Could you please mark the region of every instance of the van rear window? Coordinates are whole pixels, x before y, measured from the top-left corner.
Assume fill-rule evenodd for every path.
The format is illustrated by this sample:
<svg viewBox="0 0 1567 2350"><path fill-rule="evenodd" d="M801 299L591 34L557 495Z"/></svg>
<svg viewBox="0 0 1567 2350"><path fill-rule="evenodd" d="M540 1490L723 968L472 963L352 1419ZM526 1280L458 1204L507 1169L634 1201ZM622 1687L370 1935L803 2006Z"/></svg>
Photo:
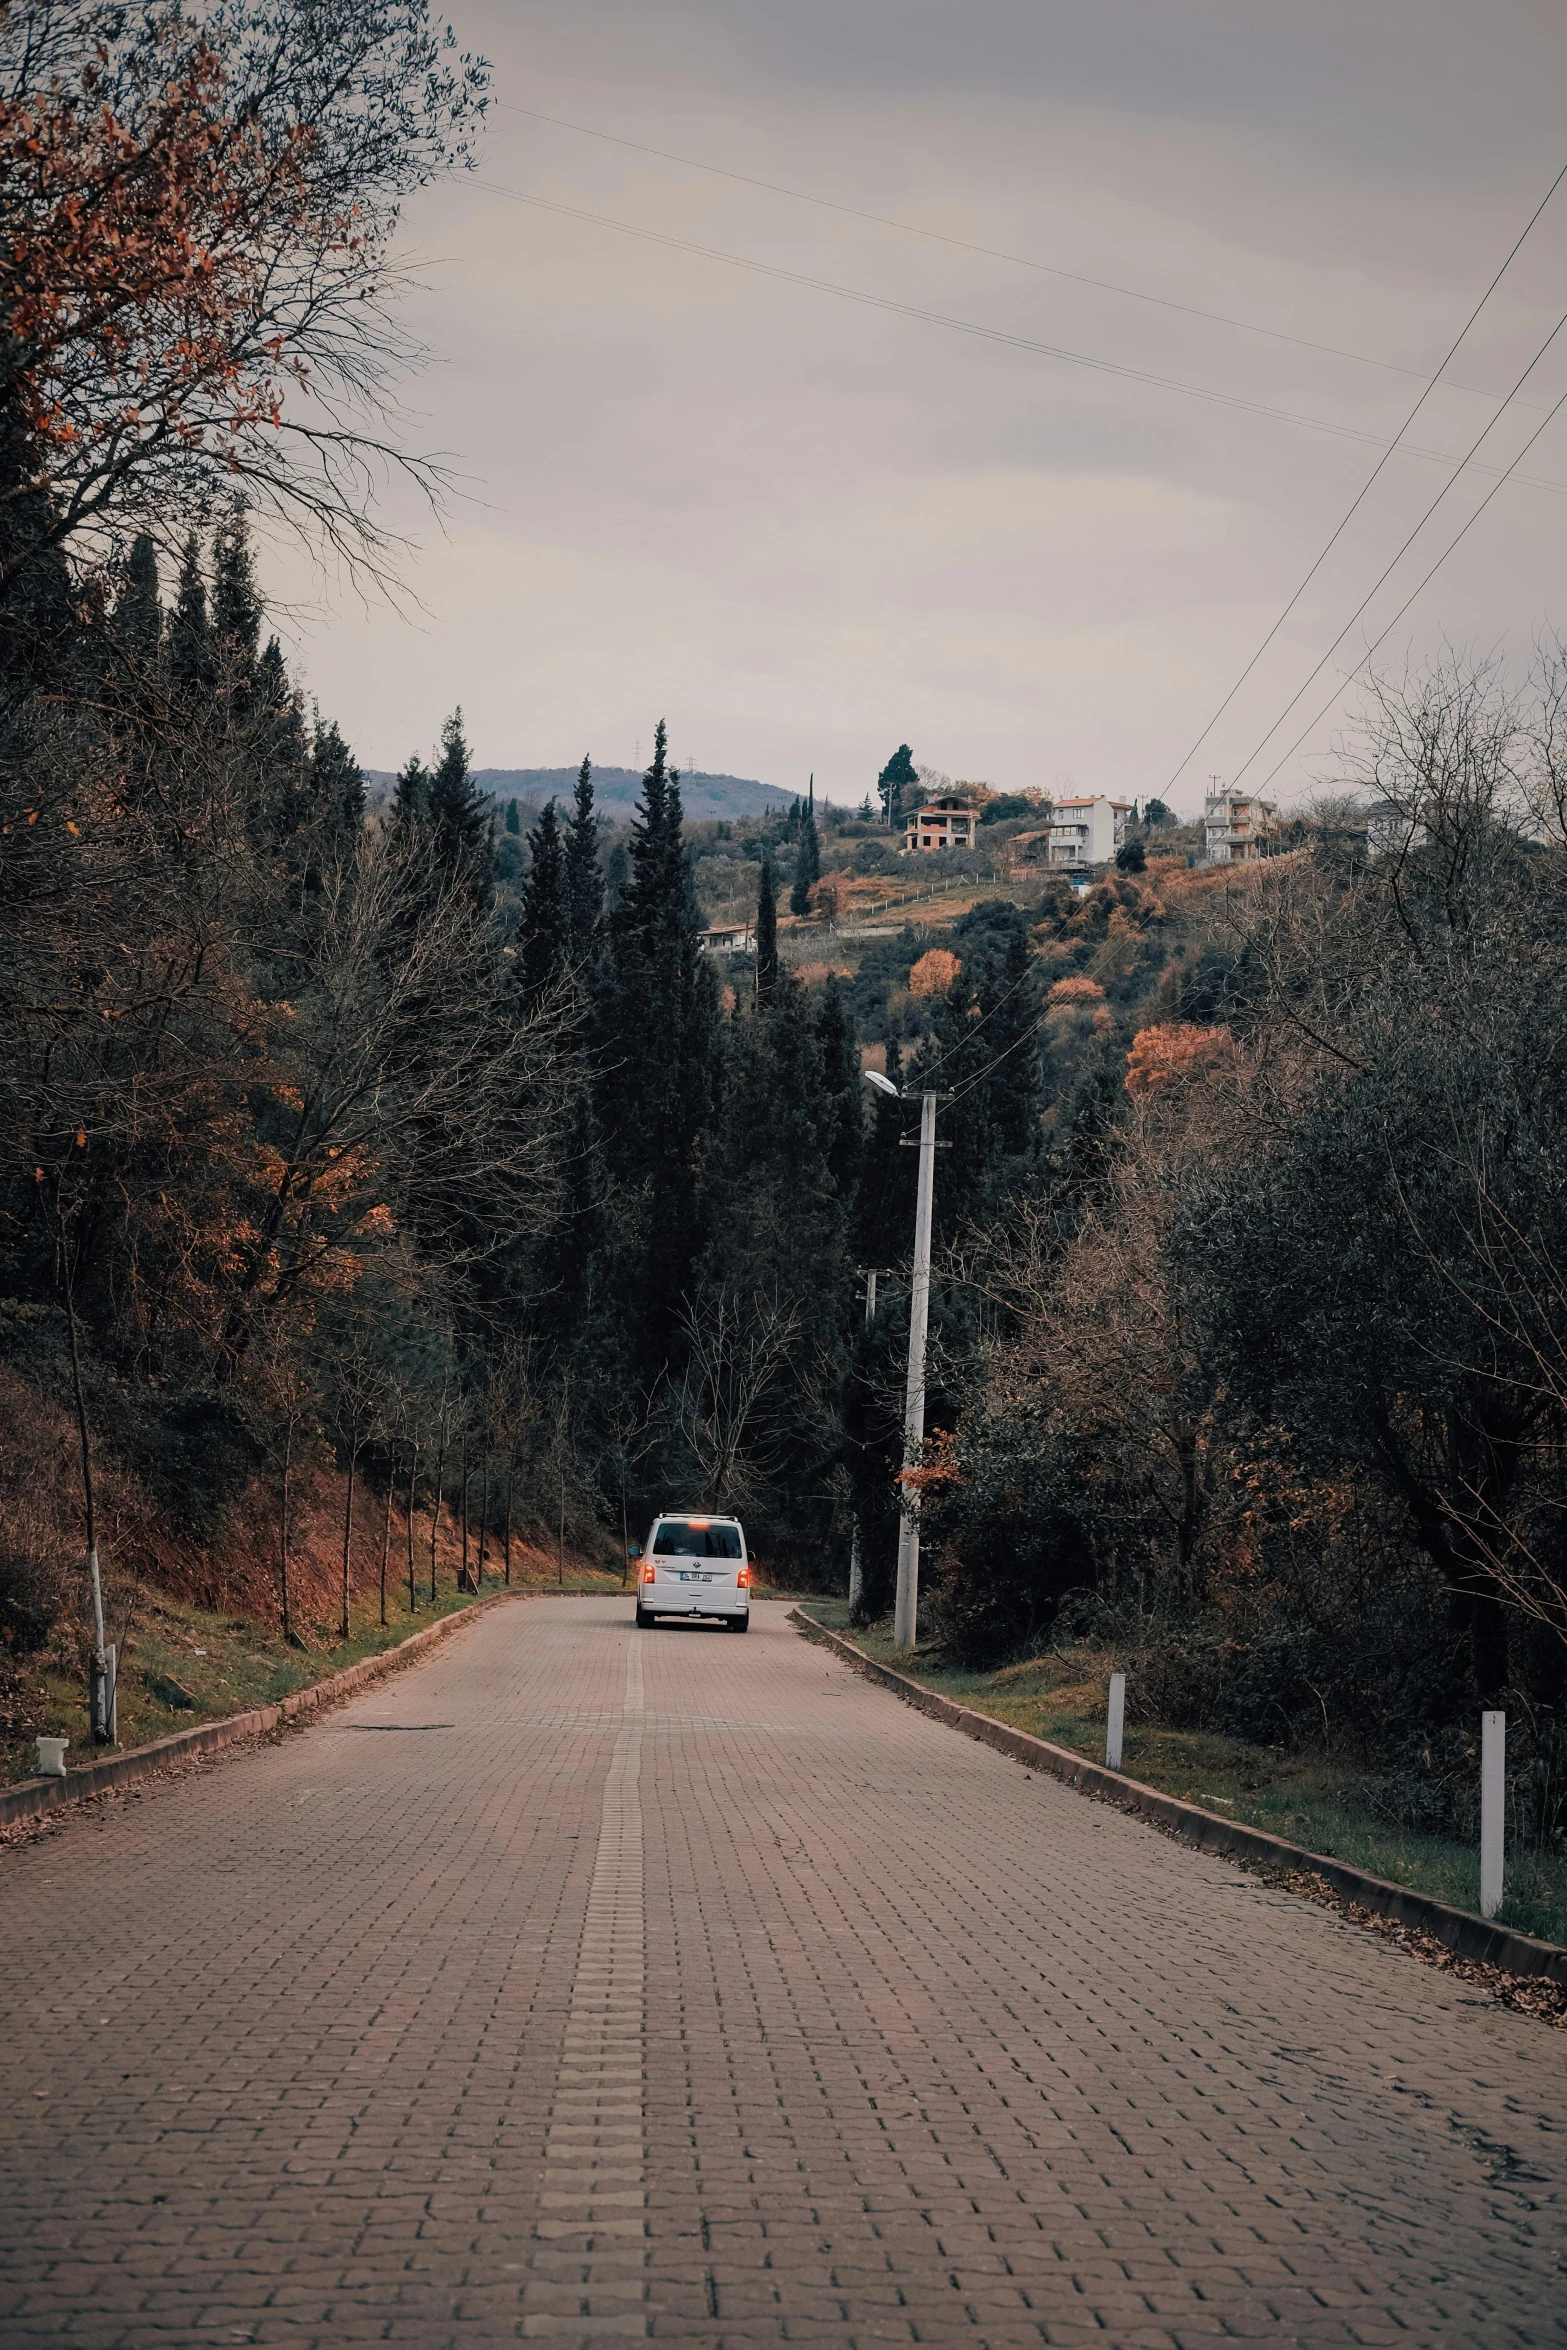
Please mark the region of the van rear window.
<svg viewBox="0 0 1567 2350"><path fill-rule="evenodd" d="M732 1524L666 1520L659 1525L652 1547L655 1555L707 1557L739 1560L742 1556L740 1529Z"/></svg>

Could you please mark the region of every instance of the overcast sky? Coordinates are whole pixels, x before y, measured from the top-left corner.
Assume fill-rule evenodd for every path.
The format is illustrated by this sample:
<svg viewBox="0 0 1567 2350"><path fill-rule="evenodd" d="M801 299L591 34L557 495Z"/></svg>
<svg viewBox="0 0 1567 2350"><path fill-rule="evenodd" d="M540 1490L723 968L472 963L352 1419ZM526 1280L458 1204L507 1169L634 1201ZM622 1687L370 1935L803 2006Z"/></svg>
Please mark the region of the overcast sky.
<svg viewBox="0 0 1567 2350"><path fill-rule="evenodd" d="M494 59L496 104L481 172L415 207L408 230L427 260L413 314L435 361L412 389L415 440L449 453L467 488L407 568L423 615L364 609L330 585L294 630L304 680L373 766L399 765L460 702L481 764L632 763L664 714L680 761L857 800L900 740L931 766L994 783L1160 794L1337 523L1567 156L1567 15L1558 2L1158 0L728 0L513 0L461 9L460 35ZM1206 774L1237 774L1405 537L1567 305L1566 181L1410 434L1297 609L1170 796L1194 806ZM1559 560L1567 511L1567 412L1534 447L1386 643L1384 663L1454 640L1526 657L1534 629L1567 613ZM1245 780L1258 786L1488 490L1494 474L1467 473ZM1480 451L1504 468L1567 386L1565 331ZM1350 693L1269 787L1287 800L1328 774ZM1007 259L827 209L866 210ZM1072 352L1122 374L989 338L994 332ZM787 274L777 277L683 249L694 244Z"/></svg>

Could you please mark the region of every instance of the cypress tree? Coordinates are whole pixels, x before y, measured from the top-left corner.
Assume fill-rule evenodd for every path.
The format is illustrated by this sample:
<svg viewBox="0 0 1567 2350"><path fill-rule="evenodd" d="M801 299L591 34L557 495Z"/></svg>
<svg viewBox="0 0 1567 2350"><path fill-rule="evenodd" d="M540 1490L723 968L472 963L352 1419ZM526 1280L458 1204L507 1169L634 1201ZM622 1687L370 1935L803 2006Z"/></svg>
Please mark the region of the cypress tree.
<svg viewBox="0 0 1567 2350"><path fill-rule="evenodd" d="M561 976L570 949L565 860L554 798L550 799L527 837L530 864L521 889L519 975L524 991L534 998L544 994Z"/></svg>
<svg viewBox="0 0 1567 2350"><path fill-rule="evenodd" d="M678 777L667 765L667 730L661 720L630 835L627 878L608 921L608 954L598 1011L603 1052L600 1121L609 1171L622 1182L623 1215L614 1280L626 1329L625 1343L643 1374L656 1373L677 1341L681 1308L701 1244L704 1168L714 1131L720 1078L718 996L711 961L700 951L699 922L683 839Z"/></svg>
<svg viewBox="0 0 1567 2350"><path fill-rule="evenodd" d="M211 619L213 635L229 660L247 670L257 662L263 614L256 583L244 506L236 505L219 525L213 540L213 581Z"/></svg>
<svg viewBox="0 0 1567 2350"><path fill-rule="evenodd" d="M134 673L141 679L150 678L157 665L163 625L155 544L148 533L138 533L133 541L127 563L124 584L114 611L114 634Z"/></svg>
<svg viewBox="0 0 1567 2350"><path fill-rule="evenodd" d="M171 679L176 693L186 704L195 705L211 694L214 681L214 657L206 587L202 571L200 542L193 531L186 540L173 610L169 622L169 655Z"/></svg>
<svg viewBox="0 0 1567 2350"><path fill-rule="evenodd" d="M851 1210L857 1195L865 1151L864 1094L859 1053L850 1016L836 977L830 977L824 989L816 1020L824 1110L823 1147L836 1194Z"/></svg>
<svg viewBox="0 0 1567 2350"><path fill-rule="evenodd" d="M519 801L514 797L508 800L506 804L504 827L507 834L514 837L520 837L521 830Z"/></svg>
<svg viewBox="0 0 1567 2350"><path fill-rule="evenodd" d="M802 811L795 877L790 899L790 911L801 918L809 913L810 890L821 875L820 843L812 805L807 804Z"/></svg>
<svg viewBox="0 0 1567 2350"><path fill-rule="evenodd" d="M761 864L755 934L756 970L756 990L759 1001L769 1001L775 991L779 967L777 940L777 903L770 857L764 852Z"/></svg>
<svg viewBox="0 0 1567 2350"><path fill-rule="evenodd" d="M913 794L919 786L910 748L907 744L900 744L879 775L877 781L877 790L882 800L888 826L894 830L900 827L904 818L904 793Z"/></svg>
<svg viewBox="0 0 1567 2350"><path fill-rule="evenodd" d="M573 812L565 829L565 885L568 931L572 961L586 969L597 956L604 909L604 888L598 860L598 832L590 759L584 755L575 787Z"/></svg>
<svg viewBox="0 0 1567 2350"><path fill-rule="evenodd" d="M442 873L462 879L477 904L488 899L492 882L491 823L487 801L472 780L460 708L442 726L441 757L429 781L425 804L433 829L433 855Z"/></svg>

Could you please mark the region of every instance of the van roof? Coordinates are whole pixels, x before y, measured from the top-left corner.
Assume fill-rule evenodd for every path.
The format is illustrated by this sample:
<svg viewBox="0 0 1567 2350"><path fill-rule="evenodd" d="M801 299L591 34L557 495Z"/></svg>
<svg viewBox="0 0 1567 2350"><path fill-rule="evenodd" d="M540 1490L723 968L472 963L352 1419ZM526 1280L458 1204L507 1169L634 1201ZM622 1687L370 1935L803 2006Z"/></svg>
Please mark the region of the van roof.
<svg viewBox="0 0 1567 2350"><path fill-rule="evenodd" d="M658 1518L681 1518L708 1523L740 1524L739 1519L732 1515L703 1510L677 1507L663 1510L657 1513Z"/></svg>

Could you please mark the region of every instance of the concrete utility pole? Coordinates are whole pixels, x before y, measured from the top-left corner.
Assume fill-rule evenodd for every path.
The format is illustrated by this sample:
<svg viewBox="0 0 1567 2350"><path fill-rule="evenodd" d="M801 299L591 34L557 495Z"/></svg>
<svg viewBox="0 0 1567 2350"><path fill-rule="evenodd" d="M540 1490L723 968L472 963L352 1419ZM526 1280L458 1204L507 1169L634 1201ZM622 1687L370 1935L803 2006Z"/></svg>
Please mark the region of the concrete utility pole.
<svg viewBox="0 0 1567 2350"><path fill-rule="evenodd" d="M924 1440L925 1366L928 1321L937 1093L922 1092L914 1253L912 1278L904 1438L904 1470L909 1470ZM906 1488L900 1521L894 1635L897 1647L911 1650L916 1643L919 1555L918 1495Z"/></svg>

